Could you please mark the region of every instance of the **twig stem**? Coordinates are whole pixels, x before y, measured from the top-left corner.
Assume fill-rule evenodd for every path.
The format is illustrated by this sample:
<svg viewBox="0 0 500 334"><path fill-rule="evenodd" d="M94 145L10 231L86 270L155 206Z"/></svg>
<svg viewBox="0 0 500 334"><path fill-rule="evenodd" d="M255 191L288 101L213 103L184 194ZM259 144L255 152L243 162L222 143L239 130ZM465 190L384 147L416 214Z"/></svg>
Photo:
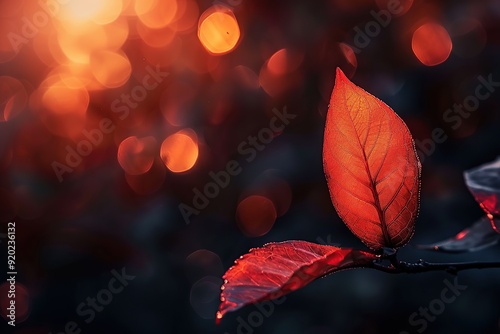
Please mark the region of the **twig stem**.
<svg viewBox="0 0 500 334"><path fill-rule="evenodd" d="M419 273L435 271L445 271L455 275L460 271L472 269L500 268L500 262L474 262L452 263L431 263L421 260L415 264L397 260L397 252L389 253L391 254L386 253L381 256L381 259L389 260L390 264L386 266L380 263L374 262L371 268L385 272L394 274L405 273Z"/></svg>

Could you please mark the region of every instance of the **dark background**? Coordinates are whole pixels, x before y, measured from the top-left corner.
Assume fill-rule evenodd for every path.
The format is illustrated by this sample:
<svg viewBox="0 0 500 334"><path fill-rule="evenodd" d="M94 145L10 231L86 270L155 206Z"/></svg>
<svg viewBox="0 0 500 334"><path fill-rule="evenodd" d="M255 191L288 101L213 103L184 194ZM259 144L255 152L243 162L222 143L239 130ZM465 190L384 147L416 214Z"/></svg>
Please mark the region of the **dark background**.
<svg viewBox="0 0 500 334"><path fill-rule="evenodd" d="M411 245L430 243L452 236L484 214L464 185L462 171L493 160L500 152L500 92L495 92L454 131L443 119L443 112L473 93L480 75L500 82L500 1L415 1L406 14L394 18L358 55L347 57L340 43L354 46L355 26L362 28L374 19L369 11L380 9L372 0L283 1L244 1L233 9L243 35L234 51L220 56L209 55L197 40L195 27L178 35L183 42L170 63L162 67L171 74L143 103L144 114L128 120L119 135L154 136L159 144L169 134L188 127L198 135L199 157L193 168L181 174L167 171L157 190L145 195L137 194L129 185L116 158L116 137L110 136L61 184L49 165L70 141L50 133L38 119L31 104L15 119L0 123L0 209L2 222L16 221L18 280L30 294L23 303L30 307L26 319L16 327L15 333L60 333L68 321L76 321L84 333L238 333L238 316L245 320L257 309L253 305L226 316L219 327L214 325L222 274L242 253L268 242L295 239L353 247L365 247L344 226L332 206L322 168L322 140L325 117L337 67L341 67L351 80L388 104L404 119L417 142L430 138L433 128L441 127L449 138L423 161L421 208L412 243L400 251L401 259L438 261L499 260L499 247L464 255L439 254L417 250ZM414 275L393 275L361 269L336 273L287 296L254 332L319 334L328 333L416 333L407 318L439 297L447 279L453 282L453 276L443 272ZM433 321L428 323L427 333L500 333L500 271L492 269L461 272L458 281L468 288ZM454 48L445 63L430 67L420 63L411 50L412 31L430 19L448 29ZM246 235L235 217L239 202L247 196L273 194L275 203L286 207L269 232L257 237ZM179 203L191 204L194 188L202 189L209 180L208 172L223 170L230 159L241 163L242 172L187 225L178 210ZM298 117L249 164L238 152L238 144L268 125L272 109L285 107ZM136 277L89 325L75 312L78 305L107 286L115 269ZM49 71L28 46L14 59L0 64L0 73L22 80L30 95ZM285 47L290 55L289 69L264 88L251 85L272 54ZM136 81L124 87L92 93L88 114L96 118L111 114L109 102L135 85ZM165 96L178 100L183 115L181 125L168 124L163 117L159 101ZM201 73L179 63L195 59L218 59L220 72ZM138 56L137 41L129 40L122 48L131 60L133 72L154 63ZM243 64L256 76L240 77L230 69ZM213 4L209 1L198 1L200 14ZM214 121L216 110L224 115ZM293 67L294 55L300 60Z"/></svg>

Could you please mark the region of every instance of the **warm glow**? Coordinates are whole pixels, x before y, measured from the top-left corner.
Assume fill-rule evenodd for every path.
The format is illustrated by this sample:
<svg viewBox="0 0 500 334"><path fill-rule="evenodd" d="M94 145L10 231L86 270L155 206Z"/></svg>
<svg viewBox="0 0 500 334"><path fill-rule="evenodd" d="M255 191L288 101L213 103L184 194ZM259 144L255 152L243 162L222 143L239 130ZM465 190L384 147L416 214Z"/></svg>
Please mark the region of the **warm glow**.
<svg viewBox="0 0 500 334"><path fill-rule="evenodd" d="M2 17L0 21L0 63L4 63L10 61L17 55L16 48L7 37L9 33L14 32L18 32L19 29L17 25L18 21L10 20ZM19 46L19 48L23 45Z"/></svg>
<svg viewBox="0 0 500 334"><path fill-rule="evenodd" d="M84 88L88 90L100 90L104 88L99 82L97 82L91 70L90 65L87 64L70 63L56 67L49 73L48 77L59 78L60 81L64 83L67 87L75 89Z"/></svg>
<svg viewBox="0 0 500 334"><path fill-rule="evenodd" d="M112 22L116 20L120 15L122 11L123 7L123 0L109 0L103 1L101 0L101 9L92 19L95 23L102 24L107 24Z"/></svg>
<svg viewBox="0 0 500 334"><path fill-rule="evenodd" d="M74 85L69 85L57 76L53 76L45 80L37 90L31 97L30 101L30 105L38 114L48 130L57 135L67 137L74 137L80 134L85 125L87 110L89 103L89 94L82 84L78 84L78 79L72 79L75 80Z"/></svg>
<svg viewBox="0 0 500 334"><path fill-rule="evenodd" d="M19 12L22 8L24 4L24 1L3 1L1 2L0 3L0 16L3 17L10 17L14 16L19 13Z"/></svg>
<svg viewBox="0 0 500 334"><path fill-rule="evenodd" d="M71 20L80 21L90 20L100 12L104 2L106 1L94 0L72 0L66 4L62 9L61 17Z"/></svg>
<svg viewBox="0 0 500 334"><path fill-rule="evenodd" d="M270 231L277 217L277 213L273 202L264 196L253 195L246 198L239 203L236 214L236 218L240 228L245 234L252 237L256 237L264 235Z"/></svg>
<svg viewBox="0 0 500 334"><path fill-rule="evenodd" d="M86 29L76 30L71 31L71 33L62 30L58 35L58 39L60 47L63 52L72 62L79 63L89 63L91 54L95 51L103 49L107 47L108 41L105 30L102 26L92 24L85 25Z"/></svg>
<svg viewBox="0 0 500 334"><path fill-rule="evenodd" d="M132 175L140 175L149 171L153 164L155 156L154 149L156 145L156 141L153 137L139 138L135 136L127 138L121 142L118 149L117 158L120 165L127 174Z"/></svg>
<svg viewBox="0 0 500 334"><path fill-rule="evenodd" d="M152 29L144 25L142 22L138 21L136 26L136 30L139 36L143 41L143 42L152 47L157 48L166 46L172 42L176 35L176 31L173 30L169 27L158 29Z"/></svg>
<svg viewBox="0 0 500 334"><path fill-rule="evenodd" d="M121 17L110 24L104 26L104 31L106 38L106 44L105 49L117 51L123 46L129 36L129 26L128 21L125 17Z"/></svg>
<svg viewBox="0 0 500 334"><path fill-rule="evenodd" d="M421 63L427 66L434 66L442 63L447 60L452 49L452 42L448 33L439 23L426 23L421 26L414 32L412 40L412 49L415 55Z"/></svg>
<svg viewBox="0 0 500 334"><path fill-rule="evenodd" d="M172 22L175 17L177 10L177 0L170 0L152 1L148 0L139 6L139 2L136 2L136 8L138 17L141 22L146 26L153 29L159 29L165 27Z"/></svg>
<svg viewBox="0 0 500 334"><path fill-rule="evenodd" d="M42 101L42 105L55 114L85 114L87 108L89 103L89 96L87 92L84 88L76 89L78 88L71 88L67 85L61 82L53 85L48 88L43 95Z"/></svg>
<svg viewBox="0 0 500 334"><path fill-rule="evenodd" d="M56 32L52 31L50 34L44 35L41 34L36 37L38 38L33 39L33 49L36 54L37 58L49 67L53 67L59 65L57 64L63 63L67 60L60 48L58 43L57 36Z"/></svg>
<svg viewBox="0 0 500 334"><path fill-rule="evenodd" d="M121 13L123 5L122 0L108 0L104 1L100 0L70 0L61 7L61 11L57 17L61 19L76 22L93 21L99 24L106 24L115 20Z"/></svg>
<svg viewBox="0 0 500 334"><path fill-rule="evenodd" d="M122 52L118 53L109 51L97 51L92 54L90 60L90 65L94 76L99 83L108 88L114 88L119 87L126 83L130 76L131 72L131 65L126 55Z"/></svg>
<svg viewBox="0 0 500 334"><path fill-rule="evenodd" d="M300 78L296 74L300 71L297 71L302 63L304 57L302 53L284 49L280 49L272 55L269 58L262 66L259 75L259 82L264 91L271 96L277 96L299 82Z"/></svg>
<svg viewBox="0 0 500 334"><path fill-rule="evenodd" d="M302 54L298 53L293 53L285 49L281 49L275 53L269 58L267 66L270 73L276 76L282 75L295 70L299 67L303 59Z"/></svg>
<svg viewBox="0 0 500 334"><path fill-rule="evenodd" d="M62 64L68 61L68 59L61 47L58 37L58 33L54 30L51 34L47 36L47 42L39 46L40 50L41 49L45 48L49 50L45 51L50 54L45 57L49 59L52 58L55 64ZM38 50L39 54L43 51ZM36 48L36 43L34 43L34 47ZM41 40L40 38L35 40ZM40 41L40 45L41 43L44 41Z"/></svg>
<svg viewBox="0 0 500 334"><path fill-rule="evenodd" d="M134 4L134 11L137 16L140 16L153 10L156 5L157 5L158 1L159 0L133 0Z"/></svg>
<svg viewBox="0 0 500 334"><path fill-rule="evenodd" d="M193 130L184 130L171 135L164 140L161 146L160 156L164 163L170 171L178 173L190 170L195 164L199 155L198 148L197 137Z"/></svg>
<svg viewBox="0 0 500 334"><path fill-rule="evenodd" d="M116 20L106 25L101 25L94 22L86 22L79 24L73 21L68 21L60 22L56 24L57 32L57 39L61 52L71 61L77 63L89 63L90 57L94 52L107 50L112 51L118 51L123 45L127 39L129 32L128 22L126 18L121 17Z"/></svg>
<svg viewBox="0 0 500 334"><path fill-rule="evenodd" d="M196 1L190 0L186 0L178 2L178 6L179 6L176 19L174 19L176 28L176 31L182 32L187 31L195 27L199 16L199 9L198 5Z"/></svg>
<svg viewBox="0 0 500 334"><path fill-rule="evenodd" d="M268 68L271 73L275 75L281 75L287 72L287 53L286 49L281 49L275 53L269 58L268 63Z"/></svg>
<svg viewBox="0 0 500 334"><path fill-rule="evenodd" d="M26 106L28 97L26 90L23 84L18 80L14 78L7 76L0 76L0 122L7 121L11 119L23 111Z"/></svg>
<svg viewBox="0 0 500 334"><path fill-rule="evenodd" d="M224 54L233 50L238 42L240 37L240 31L237 20L232 12L228 10L224 10L219 7L214 6L207 10L200 19L198 34L199 39L204 47L212 54Z"/></svg>

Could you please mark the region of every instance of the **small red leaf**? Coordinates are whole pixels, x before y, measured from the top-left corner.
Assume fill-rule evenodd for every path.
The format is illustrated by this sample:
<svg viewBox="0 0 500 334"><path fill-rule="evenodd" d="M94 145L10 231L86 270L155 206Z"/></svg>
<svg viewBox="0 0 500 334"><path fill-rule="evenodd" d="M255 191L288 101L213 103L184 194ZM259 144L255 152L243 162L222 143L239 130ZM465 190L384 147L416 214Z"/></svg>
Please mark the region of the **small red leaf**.
<svg viewBox="0 0 500 334"><path fill-rule="evenodd" d="M491 162L470 170L464 173L466 184L476 200L487 214L493 228L496 232L500 233L500 157L495 161Z"/></svg>
<svg viewBox="0 0 500 334"><path fill-rule="evenodd" d="M224 283L221 289L221 302L216 318L218 323L227 312L236 310L249 304L277 298L302 287L314 280L327 274L338 270L366 266L374 260L377 256L368 252L350 249L345 249L302 241L287 241L280 243L271 243L252 250L235 261L235 265L228 270L223 277Z"/></svg>
<svg viewBox="0 0 500 334"><path fill-rule="evenodd" d="M396 248L405 245L413 234L415 220L418 212L420 179L420 163L417 157L412 137L406 125L391 108L375 97L349 81L341 70L337 69L336 79L327 116L324 139L323 155L324 167L332 201L338 213L350 230L370 248L377 249L384 247Z"/></svg>

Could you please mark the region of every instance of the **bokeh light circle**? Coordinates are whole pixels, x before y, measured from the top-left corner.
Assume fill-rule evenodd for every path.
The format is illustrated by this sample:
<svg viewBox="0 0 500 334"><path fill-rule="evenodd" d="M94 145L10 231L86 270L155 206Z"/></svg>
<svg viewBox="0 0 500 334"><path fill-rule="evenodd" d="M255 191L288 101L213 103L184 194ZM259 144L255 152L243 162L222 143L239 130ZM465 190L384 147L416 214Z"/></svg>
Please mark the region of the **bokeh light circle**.
<svg viewBox="0 0 500 334"><path fill-rule="evenodd" d="M154 153L154 148L156 145L156 141L153 137L139 138L135 136L131 136L122 141L119 146L117 154L117 160L124 171L130 175L140 175L149 171L153 165L155 156Z"/></svg>
<svg viewBox="0 0 500 334"><path fill-rule="evenodd" d="M214 6L209 9L201 16L198 31L198 36L200 41L207 51L208 51L212 54L218 55L225 54L233 50L236 46L240 38L240 30L237 19L231 11L220 6Z"/></svg>
<svg viewBox="0 0 500 334"><path fill-rule="evenodd" d="M130 62L126 55L123 53L111 52L113 51L102 50L104 51L97 51L93 53L90 58L90 64L93 75L99 83L108 88L116 88L125 84L129 78L132 70Z"/></svg>
<svg viewBox="0 0 500 334"><path fill-rule="evenodd" d="M211 276L206 276L195 283L192 287L190 293L190 304L193 309L201 318L206 319L215 319L217 308L219 301L220 291L220 287L223 283L222 279L217 277Z"/></svg>
<svg viewBox="0 0 500 334"><path fill-rule="evenodd" d="M428 22L417 28L413 34L412 41L412 50L419 61L426 66L434 66L442 63L448 59L452 49L452 41L446 29L438 23L432 22Z"/></svg>
<svg viewBox="0 0 500 334"><path fill-rule="evenodd" d="M184 172L190 170L195 164L198 158L199 151L196 134L191 130L184 130L171 135L164 140L161 146L160 157L169 170L176 173Z"/></svg>
<svg viewBox="0 0 500 334"><path fill-rule="evenodd" d="M177 12L177 0L147 0L143 1L136 1L136 12L139 19L144 25L152 29L159 29L165 27L171 23L175 17Z"/></svg>
<svg viewBox="0 0 500 334"><path fill-rule="evenodd" d="M80 135L85 125L90 98L89 94L83 83L76 78L66 78L66 82L58 75L53 76L48 77L30 97L30 106L33 111L38 114L44 124L49 131L56 135L64 137L73 138Z"/></svg>
<svg viewBox="0 0 500 334"><path fill-rule="evenodd" d="M215 253L206 249L200 249L195 251L186 257L186 274L193 282L205 276L221 276L224 272L224 268L221 260L219 256Z"/></svg>
<svg viewBox="0 0 500 334"><path fill-rule="evenodd" d="M258 195L252 195L242 200L238 205L236 213L236 220L241 230L247 235L252 237L256 237L264 235L270 231L277 217L276 209L273 202L266 197Z"/></svg>

